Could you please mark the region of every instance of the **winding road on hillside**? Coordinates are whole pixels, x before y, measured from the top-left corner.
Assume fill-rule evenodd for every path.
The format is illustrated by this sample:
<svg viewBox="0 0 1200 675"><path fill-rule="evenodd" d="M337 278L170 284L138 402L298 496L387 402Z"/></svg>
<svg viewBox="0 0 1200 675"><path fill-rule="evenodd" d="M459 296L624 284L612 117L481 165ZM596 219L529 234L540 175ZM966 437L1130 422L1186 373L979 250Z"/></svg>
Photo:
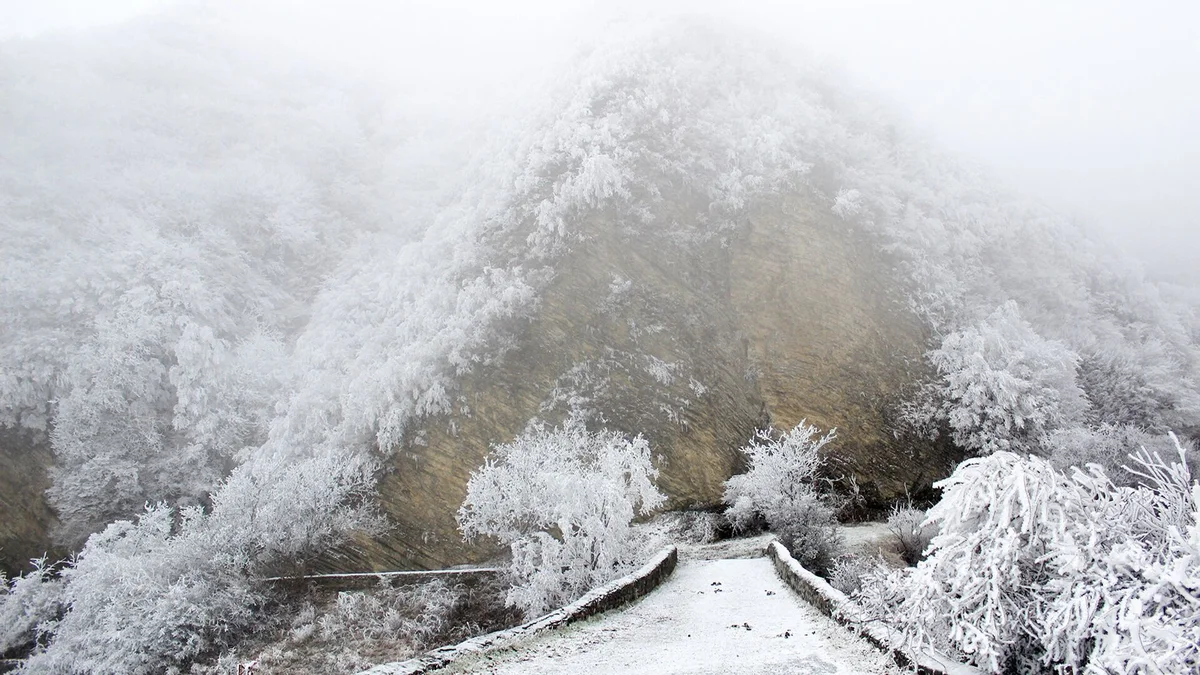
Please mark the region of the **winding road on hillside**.
<svg viewBox="0 0 1200 675"><path fill-rule="evenodd" d="M800 599L779 579L769 559L764 557L713 559L685 556L672 576L661 587L633 605L560 630L542 633L503 649L459 662L443 673L521 675L546 673L592 675L615 673L673 674L738 674L862 675L900 672L890 659Z"/></svg>

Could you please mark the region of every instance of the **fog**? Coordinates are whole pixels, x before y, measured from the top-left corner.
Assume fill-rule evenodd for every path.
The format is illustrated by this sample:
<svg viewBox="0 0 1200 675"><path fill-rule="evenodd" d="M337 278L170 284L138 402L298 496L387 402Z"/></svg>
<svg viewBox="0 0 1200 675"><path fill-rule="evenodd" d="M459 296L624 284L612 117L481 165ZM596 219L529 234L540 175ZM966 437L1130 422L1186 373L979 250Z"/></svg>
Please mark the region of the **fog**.
<svg viewBox="0 0 1200 675"><path fill-rule="evenodd" d="M1141 258L1154 274L1198 279L1191 263L1200 221L1200 195L1194 188L1200 169L1200 42L1193 39L1200 7L1180 2L1096 2L1087 0L966 4L944 0L900 4L875 0L841 0L657 3L526 0L510 3L353 1L322 4L261 0L238 7L213 3L205 6L254 38L316 57L338 68L378 78L404 92L414 110L440 119L486 115L511 107L550 78L590 32L638 14L687 11L711 14L776 36L841 70L854 85L888 99L910 125L951 153L988 168L1001 181L1064 212ZM88 29L170 7L167 0L48 0L37 3L4 0L0 2L0 39Z"/></svg>
<svg viewBox="0 0 1200 675"><path fill-rule="evenodd" d="M523 0L519 3L244 0L0 0L0 659L18 656L20 673L225 673L249 661L266 672L349 672L438 645L490 627L434 591L383 602L390 592L290 594L286 607L267 584L283 575L409 569L485 560L506 544L511 562L496 590L527 619L634 570L650 555L635 546L764 520L802 564L860 586L867 616L912 647L963 658L991 673L1039 660L1043 670L1196 672L1200 599L1178 590L1200 587L1192 472L1200 458L1200 275L1189 264L1200 207L1192 187L1200 165L1200 48L1190 36L1200 10L1072 0L996 4L697 0ZM840 556L836 518L858 518L932 497L942 487L942 503L891 522L891 533L934 522L941 531L911 574ZM646 516L662 499L706 511L703 522L632 536L635 502ZM1006 615L979 632L974 618Z"/></svg>

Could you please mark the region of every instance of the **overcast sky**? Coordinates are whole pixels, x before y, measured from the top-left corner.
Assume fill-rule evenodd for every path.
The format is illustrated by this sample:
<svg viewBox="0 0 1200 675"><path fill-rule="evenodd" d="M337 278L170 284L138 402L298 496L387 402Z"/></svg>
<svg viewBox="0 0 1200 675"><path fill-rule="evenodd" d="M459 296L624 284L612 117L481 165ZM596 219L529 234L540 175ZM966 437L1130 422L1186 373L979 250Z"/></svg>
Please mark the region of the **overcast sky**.
<svg viewBox="0 0 1200 675"><path fill-rule="evenodd" d="M839 65L861 87L883 94L918 128L951 152L990 167L1001 180L1087 223L1151 264L1200 278L1191 261L1200 247L1200 104L1200 2L1061 0L1053 2L968 2L944 0L905 3L880 0L765 0L731 3L720 0L694 0L646 9L647 2L568 0L386 2L362 0L304 4L285 0L246 0L235 4L246 30L364 67L432 98L447 95L442 83L457 82L453 95L471 107L501 91L514 92L514 74L529 84L553 72L578 35L614 13L677 11L678 7L722 15L775 34ZM90 27L118 21L170 4L171 0L0 0L0 38Z"/></svg>

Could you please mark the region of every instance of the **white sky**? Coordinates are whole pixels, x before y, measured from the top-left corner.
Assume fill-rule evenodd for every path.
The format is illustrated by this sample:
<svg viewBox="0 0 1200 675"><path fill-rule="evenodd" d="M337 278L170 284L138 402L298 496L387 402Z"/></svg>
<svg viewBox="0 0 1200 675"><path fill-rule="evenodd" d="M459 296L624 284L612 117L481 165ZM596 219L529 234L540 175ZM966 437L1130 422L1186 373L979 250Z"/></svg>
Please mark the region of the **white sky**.
<svg viewBox="0 0 1200 675"><path fill-rule="evenodd" d="M917 127L953 153L990 167L1000 179L1091 225L1148 262L1149 268L1200 277L1191 261L1200 248L1200 3L1184 0L1082 0L983 2L940 0L893 2L882 0L694 0L653 6L631 0L408 1L352 0L307 3L283 0L245 0L232 4L248 32L372 68L422 97L453 97L465 107L479 106L498 92L519 92L514 76L529 84L554 71L573 38L612 13L687 10L717 13L774 34L839 64L861 87L884 94ZM113 23L167 4L172 0L0 0L0 38Z"/></svg>

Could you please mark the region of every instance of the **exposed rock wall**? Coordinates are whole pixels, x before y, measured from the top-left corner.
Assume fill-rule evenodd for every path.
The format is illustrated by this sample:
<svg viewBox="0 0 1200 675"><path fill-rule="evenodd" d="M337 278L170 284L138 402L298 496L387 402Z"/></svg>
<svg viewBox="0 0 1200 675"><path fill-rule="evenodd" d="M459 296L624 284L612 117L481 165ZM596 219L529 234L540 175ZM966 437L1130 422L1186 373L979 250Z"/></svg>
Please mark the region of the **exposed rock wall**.
<svg viewBox="0 0 1200 675"><path fill-rule="evenodd" d="M869 500L882 501L919 489L948 474L958 456L948 445L895 436L901 430L893 423L898 404L928 373L923 357L926 341L925 329L907 308L902 278L874 240L803 198L794 196L753 210L733 243L731 309L746 340L751 361L758 372L757 389L776 427L790 428L803 419L824 429L837 427L839 437L830 449L831 472L857 476Z"/></svg>
<svg viewBox="0 0 1200 675"><path fill-rule="evenodd" d="M454 520L471 472L483 463L491 445L512 440L533 417L555 424L573 410L590 413L591 423L646 436L658 457L659 483L673 508L702 508L720 504L725 479L744 468L738 449L762 426L790 427L802 419L839 432L829 459L833 472L853 476L877 504L948 474L954 458L945 451L895 437L887 418L906 388L922 376L925 336L919 322L906 311L896 276L878 246L801 193L757 203L729 236L682 244L638 235L594 212L579 225L582 235L555 267L556 276L543 292L534 318L513 330L514 345L496 364L479 367L461 381L455 412L430 419L395 452L379 489L382 505L397 527L379 539L358 541L320 564L330 569L383 569L413 566L438 567L481 560L498 553L490 542L463 542Z"/></svg>
<svg viewBox="0 0 1200 675"><path fill-rule="evenodd" d="M53 455L46 442L38 442L26 434L0 428L0 569L7 575L12 576L28 569L30 560L48 553L52 559L65 555L51 544L50 533L57 522L53 510L48 506L44 492L50 485L48 470L53 462Z"/></svg>

